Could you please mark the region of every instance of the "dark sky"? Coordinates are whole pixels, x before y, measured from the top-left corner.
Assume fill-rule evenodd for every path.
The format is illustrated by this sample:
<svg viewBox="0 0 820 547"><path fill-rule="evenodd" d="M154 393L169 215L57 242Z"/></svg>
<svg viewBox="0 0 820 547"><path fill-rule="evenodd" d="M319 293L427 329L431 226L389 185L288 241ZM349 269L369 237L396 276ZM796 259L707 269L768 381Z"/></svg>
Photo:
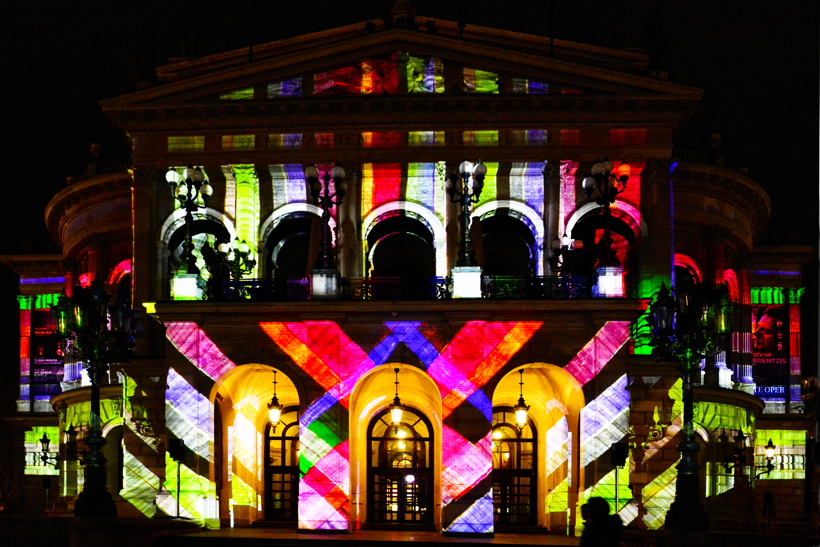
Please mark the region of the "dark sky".
<svg viewBox="0 0 820 547"><path fill-rule="evenodd" d="M553 30L557 38L598 45L639 45L653 10L659 10L668 45L670 80L706 90L704 100L675 144L691 148L703 148L704 136L717 130L723 134L723 153L731 166L748 166L750 175L768 191L773 203L772 229L800 228L804 241L815 242L818 226L818 49L819 12L817 0L790 0L779 2L721 0L609 1L509 0L505 2L478 0L467 3L467 23L547 36ZM125 152L124 144L105 121L97 101L132 91L136 40L150 22L160 63L179 53L179 36L195 29L205 38L205 53L215 53L248 45L252 17L256 44L383 16L393 0L313 0L289 3L243 0L219 3L204 1L106 1L78 2L17 2L5 7L8 17L2 34L4 58L3 112L7 177L2 191L6 198L0 253L16 252L18 238L11 234L33 231L44 238L43 209L51 197L64 186L66 174L82 172L90 140L102 141L111 155ZM459 1L415 0L419 18L457 20Z"/></svg>

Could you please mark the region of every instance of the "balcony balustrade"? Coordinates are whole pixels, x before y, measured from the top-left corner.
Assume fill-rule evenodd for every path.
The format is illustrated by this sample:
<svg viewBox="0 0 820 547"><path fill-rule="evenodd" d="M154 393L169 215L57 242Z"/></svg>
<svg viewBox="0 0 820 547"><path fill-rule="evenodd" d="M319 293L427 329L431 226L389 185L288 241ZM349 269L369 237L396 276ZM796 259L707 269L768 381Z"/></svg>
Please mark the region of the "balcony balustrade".
<svg viewBox="0 0 820 547"><path fill-rule="evenodd" d="M342 278L340 299L352 301L367 300L444 300L452 298L451 281L445 277L415 278L385 277ZM568 299L589 298L593 296L594 278L574 276L554 277L532 277L484 276L482 282L482 298L502 300L517 299ZM222 281L222 290L208 300L265 302L276 301L302 301L311 299L309 279L246 279L239 281Z"/></svg>

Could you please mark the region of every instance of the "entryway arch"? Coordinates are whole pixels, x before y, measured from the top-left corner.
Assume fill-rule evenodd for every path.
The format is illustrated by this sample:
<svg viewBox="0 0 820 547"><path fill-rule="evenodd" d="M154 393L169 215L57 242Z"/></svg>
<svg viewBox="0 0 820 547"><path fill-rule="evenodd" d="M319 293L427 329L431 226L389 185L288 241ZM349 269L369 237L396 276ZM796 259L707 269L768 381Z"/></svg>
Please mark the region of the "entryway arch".
<svg viewBox="0 0 820 547"><path fill-rule="evenodd" d="M497 425L497 413L515 406L522 391L526 404L530 407L528 413L529 426L535 430L532 438L536 440L533 446L535 475L538 479L535 486L535 505L531 507L535 514L534 525L551 529L560 533L566 533L566 525L574 523L579 487L583 482L582 469L579 458L580 450L580 414L585 402L581 386L573 376L560 367L542 362L536 362L509 369L493 389L492 399L494 414L494 429Z"/></svg>

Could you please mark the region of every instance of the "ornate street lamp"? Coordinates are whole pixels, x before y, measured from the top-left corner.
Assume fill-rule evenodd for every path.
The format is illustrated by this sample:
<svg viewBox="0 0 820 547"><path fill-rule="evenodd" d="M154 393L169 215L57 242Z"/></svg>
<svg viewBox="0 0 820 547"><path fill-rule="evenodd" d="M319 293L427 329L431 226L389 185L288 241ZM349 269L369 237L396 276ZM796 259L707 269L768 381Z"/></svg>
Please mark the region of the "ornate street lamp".
<svg viewBox="0 0 820 547"><path fill-rule="evenodd" d="M451 173L447 183L447 190L451 203L459 203L461 208L460 215L461 225L459 254L457 260L457 266L461 267L474 265L471 246L470 221L470 211L471 205L479 201L488 167L479 159L475 165L466 160L459 165L459 173Z"/></svg>
<svg viewBox="0 0 820 547"><path fill-rule="evenodd" d="M652 354L660 361L675 363L682 379L683 415L683 427L681 440L678 449L681 453L681 460L677 467L676 498L667 514L666 525L667 529L703 531L708 530L708 518L699 494L698 466L696 458L699 447L695 439L694 418L693 385L700 372L700 363L705 357L719 352L729 329L730 305L726 299L726 287L714 290L705 286L691 283L671 292L663 285L649 309L653 327Z"/></svg>
<svg viewBox="0 0 820 547"><path fill-rule="evenodd" d="M329 221L330 217L330 209L334 206L341 207L348 185L344 182L345 171L341 165L335 164L329 173L325 171L320 182L320 172L312 161L305 171L306 182L315 204L322 209L322 248L316 264L316 268L329 269L334 268L334 258L332 253ZM330 193L330 180L334 180L335 193Z"/></svg>
<svg viewBox="0 0 820 547"><path fill-rule="evenodd" d="M106 486L105 458L101 449L106 443L101 431L100 414L100 386L108 370L110 363L125 362L130 358L134 345L133 334L138 322L138 312L128 308L121 301L111 302L112 297L104 290L103 283L96 278L87 289L76 285L71 299L61 294L56 305L52 306L56 334L64 339L64 354L84 362L91 382L91 421L88 434L84 440L89 449L85 457L85 475L84 488L77 500L74 515L81 517L116 517L116 506Z"/></svg>
<svg viewBox="0 0 820 547"><path fill-rule="evenodd" d="M226 266L232 280L238 281L244 276L253 271L256 264L256 260L248 244L243 240L236 238L233 246L227 243L222 243L218 245L218 250L221 260Z"/></svg>
<svg viewBox="0 0 820 547"><path fill-rule="evenodd" d="M397 433L402 421L403 413L404 409L404 405L402 404L398 394L398 387L399 383L398 378L399 368L394 368L395 378L395 396L391 405L389 406L392 424L395 428Z"/></svg>
<svg viewBox="0 0 820 547"><path fill-rule="evenodd" d="M49 451L50 440L46 433L43 433L43 437L40 439L41 447L41 453L38 458L46 465L53 463L55 469L58 469L59 456L55 454L50 454Z"/></svg>
<svg viewBox="0 0 820 547"><path fill-rule="evenodd" d="M630 166L624 161L613 171L613 165L607 157L602 160L596 160L589 175L583 179L582 184L583 189L588 199L603 207L602 212L604 219L604 235L598 243L599 253L597 267L617 267L621 265L612 246L614 241L611 235L610 221L611 217L611 210L610 205L616 201L616 196L625 191L630 174Z"/></svg>
<svg viewBox="0 0 820 547"><path fill-rule="evenodd" d="M759 480L761 476L770 474L774 469L775 467L772 461L775 455L776 446L773 443L771 437L765 447L765 457L767 462L765 466L756 466L756 469L765 469L765 471L762 471L755 476L755 480Z"/></svg>
<svg viewBox="0 0 820 547"><path fill-rule="evenodd" d="M184 269L184 273L191 274L198 274L199 270L196 264L196 258L193 252L194 248L191 231L193 220L193 213L199 209L198 201L200 198L206 207L213 192L213 189L206 179L200 167L194 168L190 166L185 169L184 179L173 167L166 174L166 179L170 186L172 195L186 211L185 219L186 231L185 240L183 244L183 251L180 257L180 269Z"/></svg>
<svg viewBox="0 0 820 547"><path fill-rule="evenodd" d="M270 402L267 406L269 414L269 421L272 427L272 433L275 433L277 427L280 423L283 409L283 405L281 405L276 394L276 387L277 381L276 379L277 371L273 370L274 378L273 383L274 387L273 392L273 396Z"/></svg>
<svg viewBox="0 0 820 547"><path fill-rule="evenodd" d="M520 376L520 396L516 406L513 409L515 415L516 425L521 432L527 424L527 418L529 407L525 402L523 395L523 369L519 370Z"/></svg>

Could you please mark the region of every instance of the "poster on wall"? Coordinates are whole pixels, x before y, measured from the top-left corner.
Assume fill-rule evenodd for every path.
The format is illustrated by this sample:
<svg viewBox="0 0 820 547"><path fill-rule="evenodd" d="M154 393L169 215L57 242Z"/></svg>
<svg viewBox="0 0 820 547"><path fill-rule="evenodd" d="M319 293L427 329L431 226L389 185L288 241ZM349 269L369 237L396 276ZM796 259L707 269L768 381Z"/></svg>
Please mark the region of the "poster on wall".
<svg viewBox="0 0 820 547"><path fill-rule="evenodd" d="M49 398L53 395L61 392L60 383L63 379L64 359L59 337L55 334L54 329L52 315L50 310L41 309L31 311L31 379L33 394L36 399Z"/></svg>
<svg viewBox="0 0 820 547"><path fill-rule="evenodd" d="M752 306L752 327L753 349L752 359L754 380L758 387L755 394L759 396L776 397L785 397L789 380L789 311L787 305L781 304L763 304Z"/></svg>

